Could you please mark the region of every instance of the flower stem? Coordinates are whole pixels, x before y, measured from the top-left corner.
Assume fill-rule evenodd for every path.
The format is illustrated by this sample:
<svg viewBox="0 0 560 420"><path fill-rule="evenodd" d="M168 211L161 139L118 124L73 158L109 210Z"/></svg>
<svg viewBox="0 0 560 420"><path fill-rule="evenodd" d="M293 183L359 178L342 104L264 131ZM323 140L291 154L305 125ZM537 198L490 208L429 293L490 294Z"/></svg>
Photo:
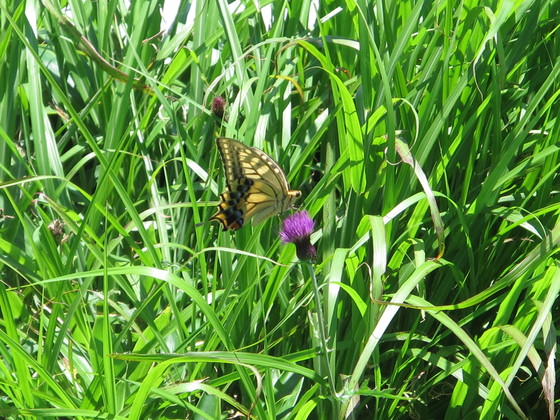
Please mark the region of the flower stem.
<svg viewBox="0 0 560 420"><path fill-rule="evenodd" d="M312 280L318 326L319 338L321 343L320 366L327 371L326 374L331 390L331 396L335 396L336 392L335 381L332 368L331 368L329 358L329 350L327 342L325 325L323 316L322 303L317 280L312 264L309 262L305 262L306 265ZM324 375L324 372L320 373Z"/></svg>

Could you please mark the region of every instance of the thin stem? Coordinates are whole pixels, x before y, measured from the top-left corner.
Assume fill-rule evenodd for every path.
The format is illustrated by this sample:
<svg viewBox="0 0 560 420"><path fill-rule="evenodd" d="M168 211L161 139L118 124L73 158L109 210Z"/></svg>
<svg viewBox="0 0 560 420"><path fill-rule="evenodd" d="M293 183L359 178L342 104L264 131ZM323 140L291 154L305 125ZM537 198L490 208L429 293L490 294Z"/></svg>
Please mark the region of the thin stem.
<svg viewBox="0 0 560 420"><path fill-rule="evenodd" d="M327 371L327 376L330 386L332 394L334 395L336 391L333 370L331 369L328 354L329 351L325 331L325 327L322 306L322 301L320 296L318 283L312 264L308 262L304 263L308 269L312 279L315 303L316 303L319 335L321 343L321 353L322 365L326 367Z"/></svg>

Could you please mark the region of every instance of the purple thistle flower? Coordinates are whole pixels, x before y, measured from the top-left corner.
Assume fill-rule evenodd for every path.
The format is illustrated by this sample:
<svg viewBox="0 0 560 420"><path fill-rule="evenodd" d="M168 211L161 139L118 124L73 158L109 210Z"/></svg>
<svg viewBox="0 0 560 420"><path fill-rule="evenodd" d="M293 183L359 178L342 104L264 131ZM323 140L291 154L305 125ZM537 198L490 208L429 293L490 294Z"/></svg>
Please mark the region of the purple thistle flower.
<svg viewBox="0 0 560 420"><path fill-rule="evenodd" d="M283 243L295 243L297 256L301 260L314 259L316 255L316 250L310 241L310 235L312 234L315 224L307 211L301 211L289 216L283 221L280 233L280 238Z"/></svg>
<svg viewBox="0 0 560 420"><path fill-rule="evenodd" d="M212 101L211 108L211 112L216 116L221 119L223 118L226 104L226 102L224 98L220 96L216 96Z"/></svg>

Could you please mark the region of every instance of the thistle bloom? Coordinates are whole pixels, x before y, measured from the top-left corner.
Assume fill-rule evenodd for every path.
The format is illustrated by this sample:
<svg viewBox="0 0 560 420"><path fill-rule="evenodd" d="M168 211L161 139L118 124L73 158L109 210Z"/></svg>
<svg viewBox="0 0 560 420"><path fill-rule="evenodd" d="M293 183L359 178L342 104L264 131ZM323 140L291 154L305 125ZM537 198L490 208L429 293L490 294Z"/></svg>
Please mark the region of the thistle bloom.
<svg viewBox="0 0 560 420"><path fill-rule="evenodd" d="M310 236L312 233L315 225L313 220L307 211L301 211L289 216L283 221L280 233L280 238L283 243L293 243L296 247L296 251L297 255L300 260L314 259L316 255L316 250L310 241Z"/></svg>
<svg viewBox="0 0 560 420"><path fill-rule="evenodd" d="M211 106L211 112L216 116L221 119L223 118L226 104L226 102L224 98L220 96L218 96L213 99Z"/></svg>

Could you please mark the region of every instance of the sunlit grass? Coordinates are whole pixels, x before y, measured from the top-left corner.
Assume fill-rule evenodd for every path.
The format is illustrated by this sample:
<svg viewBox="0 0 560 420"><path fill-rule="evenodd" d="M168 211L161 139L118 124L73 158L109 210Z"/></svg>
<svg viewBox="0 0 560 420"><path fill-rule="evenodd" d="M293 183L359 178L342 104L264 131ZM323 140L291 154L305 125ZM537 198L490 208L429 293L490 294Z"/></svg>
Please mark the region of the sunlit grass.
<svg viewBox="0 0 560 420"><path fill-rule="evenodd" d="M349 2L246 2L230 4L221 1L184 3L163 21L158 2L136 1L126 9L120 3L88 2L70 4L5 2L0 5L0 243L0 417L11 419L36 417L142 419L226 418L237 414L261 419L410 418L554 418L557 297L560 287L558 251L559 85L558 4L526 1L517 3ZM214 139L224 135L264 150L282 166L292 187L304 193L296 204L314 218L315 263L298 261L294 245L279 243L280 217L232 233L209 221L226 183ZM210 108L216 96L226 100L223 117Z"/></svg>

